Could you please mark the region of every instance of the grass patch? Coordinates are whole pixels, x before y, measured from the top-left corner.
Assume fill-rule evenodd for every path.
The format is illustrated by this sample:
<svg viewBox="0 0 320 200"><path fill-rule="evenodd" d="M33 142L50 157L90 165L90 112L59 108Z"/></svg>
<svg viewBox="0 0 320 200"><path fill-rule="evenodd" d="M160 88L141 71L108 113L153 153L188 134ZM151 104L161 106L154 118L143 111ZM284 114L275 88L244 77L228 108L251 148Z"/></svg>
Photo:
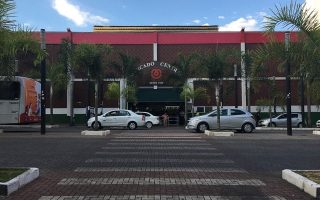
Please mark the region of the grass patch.
<svg viewBox="0 0 320 200"><path fill-rule="evenodd" d="M298 171L297 173L305 177L318 184L320 184L320 171Z"/></svg>
<svg viewBox="0 0 320 200"><path fill-rule="evenodd" d="M14 178L19 175L28 170L29 169L23 168L0 168L0 182L6 182Z"/></svg>

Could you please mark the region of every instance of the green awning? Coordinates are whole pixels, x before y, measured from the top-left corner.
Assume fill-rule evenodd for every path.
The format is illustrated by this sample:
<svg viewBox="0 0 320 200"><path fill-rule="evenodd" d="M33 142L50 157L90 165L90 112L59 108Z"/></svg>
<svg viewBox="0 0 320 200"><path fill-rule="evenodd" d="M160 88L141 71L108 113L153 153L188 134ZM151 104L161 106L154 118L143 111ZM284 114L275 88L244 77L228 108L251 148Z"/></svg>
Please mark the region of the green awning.
<svg viewBox="0 0 320 200"><path fill-rule="evenodd" d="M160 88L156 89L150 88L139 88L137 93L138 101L139 102L182 102L184 101L180 98L180 94L182 90L181 88Z"/></svg>

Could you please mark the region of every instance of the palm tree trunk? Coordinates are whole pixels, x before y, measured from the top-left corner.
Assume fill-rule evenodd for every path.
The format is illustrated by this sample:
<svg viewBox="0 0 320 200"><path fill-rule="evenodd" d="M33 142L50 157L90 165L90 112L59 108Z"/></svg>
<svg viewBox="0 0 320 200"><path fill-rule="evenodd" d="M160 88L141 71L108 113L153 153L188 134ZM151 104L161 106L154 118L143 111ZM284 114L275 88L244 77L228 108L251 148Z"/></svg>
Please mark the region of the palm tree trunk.
<svg viewBox="0 0 320 200"><path fill-rule="evenodd" d="M311 81L307 80L307 110L308 114L306 115L308 115L307 119L308 117L307 122L307 127L311 127L311 101L310 86L310 82Z"/></svg>
<svg viewBox="0 0 320 200"><path fill-rule="evenodd" d="M94 111L95 117L94 130L98 130L99 127L98 122L98 80L96 80L95 83L95 113Z"/></svg>
<svg viewBox="0 0 320 200"><path fill-rule="evenodd" d="M50 123L52 126L53 122L53 91L52 80L50 83Z"/></svg>
<svg viewBox="0 0 320 200"><path fill-rule="evenodd" d="M219 130L221 129L220 118L220 102L219 91L220 87L219 89L220 84L218 84L220 83L216 84L215 91L216 96L217 112L217 129Z"/></svg>

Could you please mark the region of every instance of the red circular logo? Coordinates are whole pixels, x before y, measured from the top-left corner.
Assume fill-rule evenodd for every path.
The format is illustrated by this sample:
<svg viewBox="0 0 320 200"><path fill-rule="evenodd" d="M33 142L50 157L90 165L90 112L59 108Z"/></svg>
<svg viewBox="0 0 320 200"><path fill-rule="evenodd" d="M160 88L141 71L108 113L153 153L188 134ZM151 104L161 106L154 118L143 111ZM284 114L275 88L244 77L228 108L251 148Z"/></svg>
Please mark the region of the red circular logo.
<svg viewBox="0 0 320 200"><path fill-rule="evenodd" d="M162 75L162 72L159 68L155 68L151 70L151 76L152 78L158 80L156 79L160 79Z"/></svg>

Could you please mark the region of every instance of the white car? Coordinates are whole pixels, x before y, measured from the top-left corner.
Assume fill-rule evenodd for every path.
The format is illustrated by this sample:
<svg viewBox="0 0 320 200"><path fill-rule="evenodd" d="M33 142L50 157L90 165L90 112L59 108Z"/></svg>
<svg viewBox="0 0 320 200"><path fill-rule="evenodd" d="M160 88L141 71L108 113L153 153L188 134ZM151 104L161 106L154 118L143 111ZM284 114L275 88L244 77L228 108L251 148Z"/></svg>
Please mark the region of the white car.
<svg viewBox="0 0 320 200"><path fill-rule="evenodd" d="M155 116L148 112L136 112L136 114L140 115L144 115L145 117L145 126L148 128L152 128L154 124L155 125L160 125L158 124L160 123L159 116Z"/></svg>
<svg viewBox="0 0 320 200"><path fill-rule="evenodd" d="M220 111L220 128L223 129L228 129L245 132L246 133L250 133L255 129L255 125L256 123L251 113L245 110L240 109L236 108L222 108ZM215 110L207 114L190 118L190 119L186 127L186 129L191 130L195 130L198 132L203 132L206 130L212 129L216 129L218 128L217 123L217 110Z"/></svg>
<svg viewBox="0 0 320 200"><path fill-rule="evenodd" d="M317 120L316 123L316 127L319 128L320 128L320 120Z"/></svg>
<svg viewBox="0 0 320 200"><path fill-rule="evenodd" d="M136 127L140 127L145 126L145 117L137 114L130 110L126 110L120 109L122 110L112 110L99 116L98 117L98 126L99 128L106 127L127 127L127 128L132 130L138 128ZM91 117L87 122L87 126L90 127L94 128L95 121L95 117Z"/></svg>

